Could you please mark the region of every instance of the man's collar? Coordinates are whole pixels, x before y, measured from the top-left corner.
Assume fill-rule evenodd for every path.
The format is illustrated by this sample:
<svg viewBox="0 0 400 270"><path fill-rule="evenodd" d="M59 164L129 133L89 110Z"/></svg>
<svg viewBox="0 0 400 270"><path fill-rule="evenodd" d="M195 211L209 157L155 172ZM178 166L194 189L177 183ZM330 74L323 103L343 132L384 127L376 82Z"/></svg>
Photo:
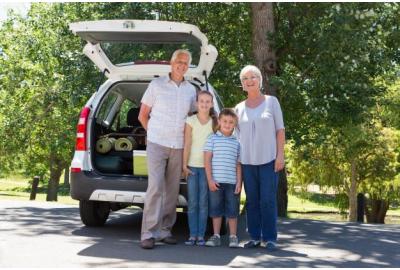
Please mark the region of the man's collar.
<svg viewBox="0 0 400 270"><path fill-rule="evenodd" d="M171 72L169 72L167 78L169 82L172 81L174 80L171 78ZM185 77L184 76L182 82L181 80L182 83L186 81Z"/></svg>

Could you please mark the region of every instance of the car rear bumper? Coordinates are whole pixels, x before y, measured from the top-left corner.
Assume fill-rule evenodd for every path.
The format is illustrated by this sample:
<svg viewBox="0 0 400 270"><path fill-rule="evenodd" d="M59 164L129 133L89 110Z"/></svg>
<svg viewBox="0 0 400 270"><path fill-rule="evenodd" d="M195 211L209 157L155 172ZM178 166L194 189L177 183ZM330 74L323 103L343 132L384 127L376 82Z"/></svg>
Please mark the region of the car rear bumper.
<svg viewBox="0 0 400 270"><path fill-rule="evenodd" d="M70 191L72 199L81 200L92 200L114 202L119 202L137 204L143 204L148 182L146 177L118 176L101 175L90 171L82 171L80 172L71 172L70 180L71 186ZM187 207L187 190L185 181L180 183L180 194L178 199L177 206L182 207Z"/></svg>

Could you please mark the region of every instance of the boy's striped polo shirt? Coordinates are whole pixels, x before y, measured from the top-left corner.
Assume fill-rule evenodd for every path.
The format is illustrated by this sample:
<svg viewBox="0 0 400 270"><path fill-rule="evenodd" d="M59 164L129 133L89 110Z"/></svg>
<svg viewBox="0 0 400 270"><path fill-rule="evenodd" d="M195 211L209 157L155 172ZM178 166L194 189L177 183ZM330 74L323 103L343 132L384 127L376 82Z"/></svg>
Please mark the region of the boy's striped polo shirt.
<svg viewBox="0 0 400 270"><path fill-rule="evenodd" d="M237 177L236 176L236 167L239 160L240 146L239 142L235 136L225 136L219 131L215 134L211 134L207 139L206 143L204 147L204 152L212 152L212 159L211 163L212 169L212 174L213 178L216 182L221 183L236 184Z"/></svg>

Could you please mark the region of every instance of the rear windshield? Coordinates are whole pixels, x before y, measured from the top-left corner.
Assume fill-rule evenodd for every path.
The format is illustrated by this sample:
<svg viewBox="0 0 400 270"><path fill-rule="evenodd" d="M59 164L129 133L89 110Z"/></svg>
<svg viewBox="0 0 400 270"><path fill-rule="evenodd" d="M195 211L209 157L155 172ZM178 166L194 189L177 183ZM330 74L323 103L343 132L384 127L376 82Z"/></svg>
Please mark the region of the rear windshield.
<svg viewBox="0 0 400 270"><path fill-rule="evenodd" d="M123 66L137 64L164 64L168 65L173 52L178 49L188 49L192 54L192 58L191 67L195 67L198 65L201 51L198 44L184 43L162 44L158 43L154 43L110 42L102 42L101 47L111 62L117 66Z"/></svg>

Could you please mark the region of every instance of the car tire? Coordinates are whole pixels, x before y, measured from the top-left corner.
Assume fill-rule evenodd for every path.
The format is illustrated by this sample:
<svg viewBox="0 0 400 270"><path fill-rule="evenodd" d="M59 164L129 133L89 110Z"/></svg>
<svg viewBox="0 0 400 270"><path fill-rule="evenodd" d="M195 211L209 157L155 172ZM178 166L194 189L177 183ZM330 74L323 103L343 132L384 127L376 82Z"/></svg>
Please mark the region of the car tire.
<svg viewBox="0 0 400 270"><path fill-rule="evenodd" d="M82 221L86 226L93 227L103 226L108 218L110 211L110 204L107 202L93 201L81 200L79 204L80 214L81 219Z"/></svg>

